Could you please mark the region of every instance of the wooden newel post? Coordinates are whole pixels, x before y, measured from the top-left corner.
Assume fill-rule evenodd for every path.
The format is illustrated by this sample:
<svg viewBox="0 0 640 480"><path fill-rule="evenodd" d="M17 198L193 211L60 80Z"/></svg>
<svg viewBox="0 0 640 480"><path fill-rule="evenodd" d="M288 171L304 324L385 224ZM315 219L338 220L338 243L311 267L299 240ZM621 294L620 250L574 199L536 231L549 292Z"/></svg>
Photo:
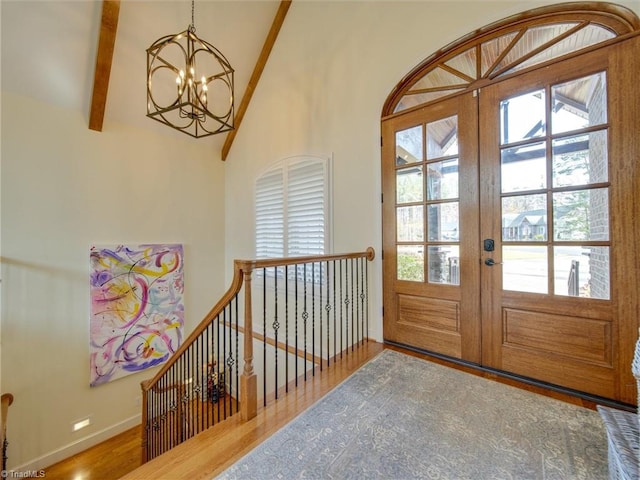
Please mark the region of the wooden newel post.
<svg viewBox="0 0 640 480"><path fill-rule="evenodd" d="M240 382L240 405L241 421L247 421L257 416L257 377L254 371L253 364L253 337L252 314L252 303L251 286L252 268L246 262L243 267L244 273L245 292L244 299L244 367Z"/></svg>
<svg viewBox="0 0 640 480"><path fill-rule="evenodd" d="M148 432L147 428L148 420L148 410L147 406L148 398L148 388L149 380L145 380L141 382L141 403L142 407L141 422L141 463L143 464L148 461Z"/></svg>

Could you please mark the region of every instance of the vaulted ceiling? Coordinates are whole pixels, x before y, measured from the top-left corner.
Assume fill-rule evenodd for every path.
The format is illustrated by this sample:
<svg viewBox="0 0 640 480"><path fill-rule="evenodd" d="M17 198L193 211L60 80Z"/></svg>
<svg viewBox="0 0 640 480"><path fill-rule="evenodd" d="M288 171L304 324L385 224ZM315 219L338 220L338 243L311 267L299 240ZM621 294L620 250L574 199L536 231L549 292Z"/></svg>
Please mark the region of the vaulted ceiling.
<svg viewBox="0 0 640 480"><path fill-rule="evenodd" d="M103 2L90 0L53 1L4 0L0 3L2 47L2 89L27 96L62 107L80 111L94 130L108 130L112 121L151 130L163 135L175 135L186 138L183 134L146 117L146 49L160 37L185 31L191 22L191 2L187 0L106 2L105 18L110 23L103 23ZM230 62L235 71L236 114L241 113L259 78L260 67L267 60L269 43L273 43L286 14L290 1L270 0L251 1L247 0L225 1L195 0L195 24L198 36L217 47ZM220 153L226 158L234 134L222 134L192 141L209 143L216 156ZM109 31L115 33L112 58L106 43L98 49L101 28L109 43ZM110 72L108 83L104 78ZM100 67L96 71L96 58Z"/></svg>

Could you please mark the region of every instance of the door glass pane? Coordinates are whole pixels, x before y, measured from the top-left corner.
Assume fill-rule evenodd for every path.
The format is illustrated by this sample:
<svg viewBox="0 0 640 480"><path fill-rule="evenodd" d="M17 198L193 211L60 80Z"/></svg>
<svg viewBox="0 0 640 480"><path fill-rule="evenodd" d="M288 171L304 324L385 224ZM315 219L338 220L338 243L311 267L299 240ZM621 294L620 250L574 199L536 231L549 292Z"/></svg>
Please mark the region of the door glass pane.
<svg viewBox="0 0 640 480"><path fill-rule="evenodd" d="M595 241L600 240L607 241L609 237L609 221L608 188L593 189L572 191L568 192L558 192L553 194L554 230L554 239L560 241L591 240Z"/></svg>
<svg viewBox="0 0 640 480"><path fill-rule="evenodd" d="M606 80L604 72L600 72L586 77L561 84L552 87L551 91L552 103L552 112L551 121L553 134L560 133L607 123L607 103Z"/></svg>
<svg viewBox="0 0 640 480"><path fill-rule="evenodd" d="M559 295L603 299L609 299L610 276L609 271L609 247L577 246L554 247L554 269L555 273L554 284L554 294Z"/></svg>
<svg viewBox="0 0 640 480"><path fill-rule="evenodd" d="M553 187L584 185L608 181L607 130L601 130L582 135L567 137L553 141L552 147L553 151Z"/></svg>
<svg viewBox="0 0 640 480"><path fill-rule="evenodd" d="M545 94L544 90L538 90L526 94L513 97L500 102L500 109L501 143L503 145L533 138L541 137L545 135Z"/></svg>
<svg viewBox="0 0 640 480"><path fill-rule="evenodd" d="M427 195L429 200L452 199L457 198L459 194L458 183L458 158L454 159L431 163L427 165Z"/></svg>
<svg viewBox="0 0 640 480"><path fill-rule="evenodd" d="M421 162L423 159L423 150L422 127L423 126L419 125L418 126L396 132L396 165L403 165L411 163Z"/></svg>
<svg viewBox="0 0 640 480"><path fill-rule="evenodd" d="M459 213L458 202L448 202L441 204L433 204L427 206L428 218L428 240L433 242L450 241L458 241L459 223Z"/></svg>
<svg viewBox="0 0 640 480"><path fill-rule="evenodd" d="M415 202L421 202L423 199L423 167L420 165L416 165L411 167L400 169L396 171L396 185L397 203L399 204Z"/></svg>
<svg viewBox="0 0 640 480"><path fill-rule="evenodd" d="M503 289L507 290L545 294L548 293L548 277L547 248L543 246L503 246L502 250L503 266L502 264L503 278Z"/></svg>
<svg viewBox="0 0 640 480"><path fill-rule="evenodd" d="M424 282L424 248L420 245L399 245L397 248L397 276L398 280L402 280Z"/></svg>
<svg viewBox="0 0 640 480"><path fill-rule="evenodd" d="M501 150L501 191L504 193L540 189L546 187L546 160L545 141L517 147L505 148Z"/></svg>
<svg viewBox="0 0 640 480"><path fill-rule="evenodd" d="M427 123L427 159L433 159L445 156L458 155L457 116L452 116L431 123Z"/></svg>
<svg viewBox="0 0 640 480"><path fill-rule="evenodd" d="M415 206L399 207L397 209L397 241L401 242L422 241L424 237L423 205L416 205Z"/></svg>
<svg viewBox="0 0 640 480"><path fill-rule="evenodd" d="M525 195L504 197L502 200L502 237L503 241L547 241L547 222L546 195L542 194L536 194L534 195Z"/></svg>
<svg viewBox="0 0 640 480"><path fill-rule="evenodd" d="M459 285L459 278L460 274L459 267L459 247L455 245L428 246L428 264L429 272L428 277L430 283L446 284Z"/></svg>

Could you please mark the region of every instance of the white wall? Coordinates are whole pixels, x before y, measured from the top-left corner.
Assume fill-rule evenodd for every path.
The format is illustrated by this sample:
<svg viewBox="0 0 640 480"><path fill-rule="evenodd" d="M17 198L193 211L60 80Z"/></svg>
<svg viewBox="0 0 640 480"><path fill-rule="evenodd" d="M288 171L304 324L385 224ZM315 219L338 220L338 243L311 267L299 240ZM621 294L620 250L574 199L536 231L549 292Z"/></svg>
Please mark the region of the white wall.
<svg viewBox="0 0 640 480"><path fill-rule="evenodd" d="M189 333L219 298L226 288L222 266L224 261L224 163L212 155L210 147L187 138L161 137L147 131L106 123L102 133L89 130L83 114L3 92L2 97L2 358L2 392L12 392L16 398L9 415L9 467L41 468L140 422L140 382L154 375L153 369L93 388L89 388L89 249L92 244L147 243L183 243L185 250L185 333ZM92 426L72 434L71 422L92 414Z"/></svg>
<svg viewBox="0 0 640 480"><path fill-rule="evenodd" d="M434 52L476 29L520 12L554 2L480 1L299 1L293 2L246 116L227 160L226 253L228 259L253 257L253 189L256 176L271 161L297 154L334 154L334 252L361 251L372 245L378 254L374 264L374 303L372 337L382 339L381 305L381 244L380 115L385 100L396 84L415 66ZM640 1L618 2L640 13Z"/></svg>

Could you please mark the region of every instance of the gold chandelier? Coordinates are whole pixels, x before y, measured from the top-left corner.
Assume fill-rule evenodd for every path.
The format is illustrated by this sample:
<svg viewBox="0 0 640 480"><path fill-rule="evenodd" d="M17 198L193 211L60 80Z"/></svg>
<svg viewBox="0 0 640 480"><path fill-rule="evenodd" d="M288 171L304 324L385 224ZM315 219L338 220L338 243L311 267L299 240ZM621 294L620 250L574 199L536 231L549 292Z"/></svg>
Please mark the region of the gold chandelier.
<svg viewBox="0 0 640 480"><path fill-rule="evenodd" d="M233 129L234 111L234 70L221 52L209 43L198 38L195 33L194 14L194 0L192 0L192 20L187 30L178 34L165 36L153 43L147 50L147 116L195 138L199 138L225 132Z"/></svg>

